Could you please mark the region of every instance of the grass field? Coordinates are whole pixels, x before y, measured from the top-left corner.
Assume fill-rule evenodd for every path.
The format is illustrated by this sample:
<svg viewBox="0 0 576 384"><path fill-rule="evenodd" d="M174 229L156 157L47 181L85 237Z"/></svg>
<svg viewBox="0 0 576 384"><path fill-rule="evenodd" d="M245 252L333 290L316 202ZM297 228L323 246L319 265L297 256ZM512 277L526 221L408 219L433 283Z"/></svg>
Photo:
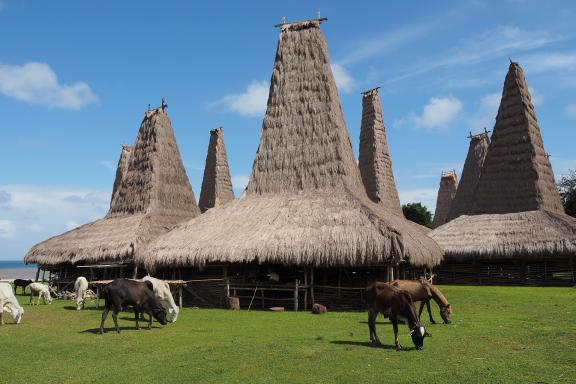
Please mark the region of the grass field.
<svg viewBox="0 0 576 384"><path fill-rule="evenodd" d="M369 344L365 313L333 313L317 316L308 313L236 312L224 310L184 309L177 323L162 326L156 322L153 330L134 330L131 312L120 315L121 335L112 332L112 318L108 319L108 334L96 335L101 313L92 308L79 312L74 310L71 302L60 301L37 307L24 306L26 312L20 326L9 323L0 330L0 382L7 383L283 383L576 383L576 290L572 288L477 287L442 286L454 309L453 325L429 325L433 338L426 339L424 351L413 350L406 325L400 327L401 342L407 350L397 352L392 348L393 336L391 325L382 319L377 329L385 346L377 348ZM20 297L25 304L28 298Z"/></svg>

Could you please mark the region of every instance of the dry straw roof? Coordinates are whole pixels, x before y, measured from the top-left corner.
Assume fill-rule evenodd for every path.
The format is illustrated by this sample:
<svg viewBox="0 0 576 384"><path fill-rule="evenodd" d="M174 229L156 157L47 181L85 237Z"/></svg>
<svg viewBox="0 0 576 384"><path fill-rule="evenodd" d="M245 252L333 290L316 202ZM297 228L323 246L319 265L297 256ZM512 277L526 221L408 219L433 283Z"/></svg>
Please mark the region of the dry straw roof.
<svg viewBox="0 0 576 384"><path fill-rule="evenodd" d="M418 265L435 265L442 259L441 249L433 241L398 215L392 214L370 201L365 192L344 121L333 75L331 71L326 43L320 30L320 19L296 23L282 24L271 81L267 110L263 121L259 146L248 185L242 197L227 204L210 210L199 217L177 227L150 244L144 257L136 259L150 269L161 266L199 265L214 261L227 262L252 261L323 265L353 265L408 261Z"/></svg>
<svg viewBox="0 0 576 384"><path fill-rule="evenodd" d="M390 212L402 215L402 210L393 175L391 158L388 147L386 133L383 119L381 103L378 88L362 93L362 116L360 136L359 159L359 167L363 183L369 198L376 203L382 205L383 208Z"/></svg>
<svg viewBox="0 0 576 384"><path fill-rule="evenodd" d="M223 132L222 128L218 128L210 130L210 140L207 154L203 180L201 190L199 201L200 210L204 212L209 209L215 207L225 204L234 199L234 195L223 136Z"/></svg>
<svg viewBox="0 0 576 384"><path fill-rule="evenodd" d="M90 263L106 261L130 261L141 246L183 221L199 215L199 210L181 160L169 118L162 107L146 113L133 150L124 149L120 158L110 210L104 218L77 228L36 245L25 255L25 262L52 265L64 263Z"/></svg>
<svg viewBox="0 0 576 384"><path fill-rule="evenodd" d="M455 171L453 170L448 172L442 172L441 179L437 199L435 212L432 227L436 228L448 221L448 215L451 208L452 202L457 191L458 185L457 177Z"/></svg>
<svg viewBox="0 0 576 384"><path fill-rule="evenodd" d="M464 214L470 214L473 199L473 195L480 178L484 162L488 149L490 140L487 131L477 135L470 135L470 142L467 156L464 165L460 181L455 195L451 205L450 212L448 216L448 221L458 217Z"/></svg>
<svg viewBox="0 0 576 384"><path fill-rule="evenodd" d="M523 72L518 63L511 63L505 81L500 107L480 180L473 197L472 216L463 215L431 232L430 236L440 244L448 257L458 259L485 258L536 258L548 255L572 255L576 253L576 220L564 214L561 202L554 181L551 165L545 153L539 128Z"/></svg>

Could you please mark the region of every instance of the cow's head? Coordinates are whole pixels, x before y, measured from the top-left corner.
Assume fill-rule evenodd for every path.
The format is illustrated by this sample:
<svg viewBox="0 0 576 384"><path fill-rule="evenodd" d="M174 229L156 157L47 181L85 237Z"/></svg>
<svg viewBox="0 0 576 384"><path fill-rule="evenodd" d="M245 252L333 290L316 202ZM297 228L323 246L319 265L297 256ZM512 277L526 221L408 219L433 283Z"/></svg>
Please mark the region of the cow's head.
<svg viewBox="0 0 576 384"><path fill-rule="evenodd" d="M432 335L427 332L424 326L420 325L421 324L417 324L411 329L410 334L413 342L416 348L416 349L420 350L423 349L424 339L426 337L431 337Z"/></svg>
<svg viewBox="0 0 576 384"><path fill-rule="evenodd" d="M6 310L10 313L15 324L20 324L24 310L22 307L18 307L12 304L10 304L6 306Z"/></svg>

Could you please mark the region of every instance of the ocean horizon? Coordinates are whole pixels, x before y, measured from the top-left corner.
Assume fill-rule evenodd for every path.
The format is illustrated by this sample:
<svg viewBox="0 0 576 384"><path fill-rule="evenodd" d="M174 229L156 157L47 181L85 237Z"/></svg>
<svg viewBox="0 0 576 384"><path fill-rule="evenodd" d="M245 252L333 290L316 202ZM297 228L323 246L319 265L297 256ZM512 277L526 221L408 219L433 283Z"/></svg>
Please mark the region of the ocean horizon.
<svg viewBox="0 0 576 384"><path fill-rule="evenodd" d="M26 265L22 260L0 260L0 280L5 279L10 280L19 278L22 279L34 279L36 274L37 264L30 264Z"/></svg>

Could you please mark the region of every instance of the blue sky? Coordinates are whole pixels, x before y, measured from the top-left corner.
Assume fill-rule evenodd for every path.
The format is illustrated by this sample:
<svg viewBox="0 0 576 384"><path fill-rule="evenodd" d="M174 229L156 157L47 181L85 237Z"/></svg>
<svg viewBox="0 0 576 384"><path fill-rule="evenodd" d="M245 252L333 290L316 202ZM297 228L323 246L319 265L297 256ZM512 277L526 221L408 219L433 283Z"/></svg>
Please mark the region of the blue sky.
<svg viewBox="0 0 576 384"><path fill-rule="evenodd" d="M147 104L157 105L165 96L180 150L193 188L198 198L210 129L222 124L236 193L241 193L251 170L267 96L278 31L273 26L284 16L289 21L315 17L317 11L329 19L322 27L327 41L348 129L357 152L362 90L380 86L384 115L397 185L403 202L421 201L433 211L441 170L461 169L467 148L467 134L493 125L509 57L522 64L534 99L546 149L551 158L557 178L576 167L574 145L576 118L576 5L571 1L532 1L354 2L314 1L192 2L176 1L100 2L0 0L0 259L20 259L33 243L105 215L121 143L133 144Z"/></svg>

